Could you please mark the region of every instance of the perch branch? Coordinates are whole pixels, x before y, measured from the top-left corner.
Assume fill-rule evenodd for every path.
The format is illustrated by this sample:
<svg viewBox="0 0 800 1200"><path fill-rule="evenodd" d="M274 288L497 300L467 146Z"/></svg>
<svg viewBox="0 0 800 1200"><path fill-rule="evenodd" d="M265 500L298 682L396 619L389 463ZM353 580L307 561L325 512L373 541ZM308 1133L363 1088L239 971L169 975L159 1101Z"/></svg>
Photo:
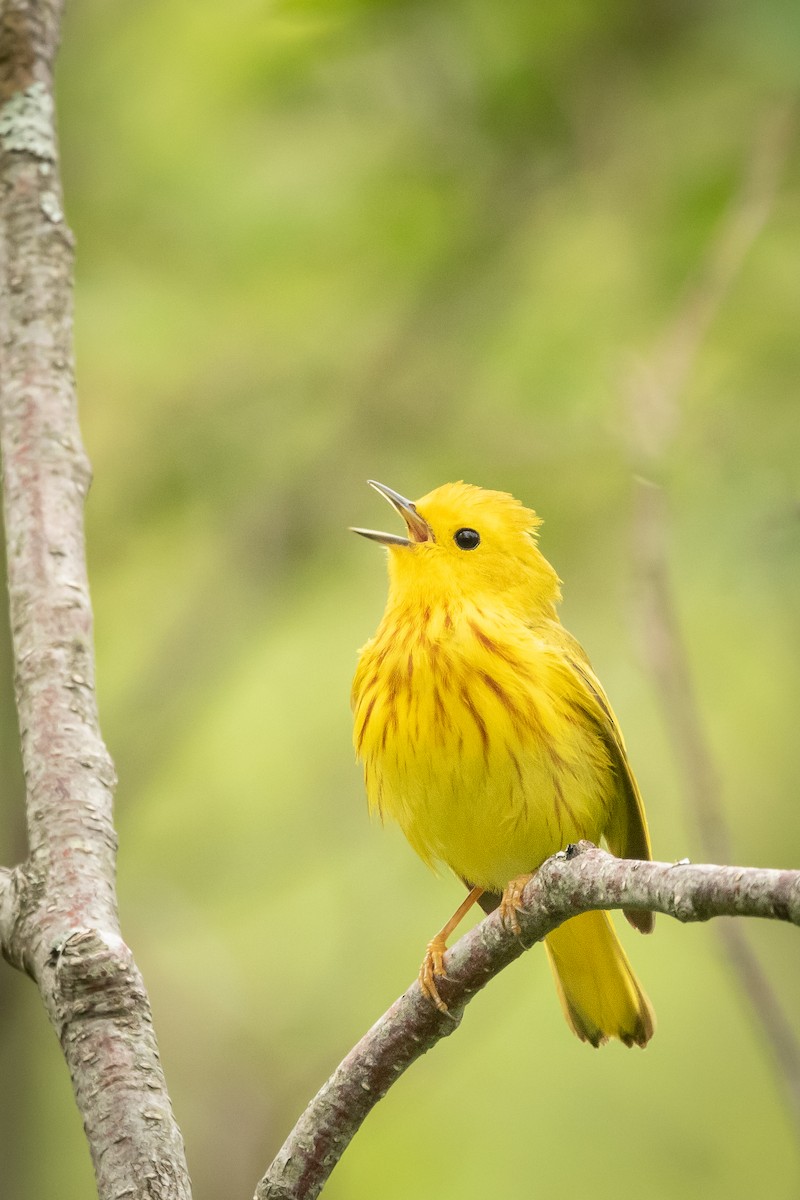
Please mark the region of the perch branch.
<svg viewBox="0 0 800 1200"><path fill-rule="evenodd" d="M703 921L715 916L754 916L777 919L800 925L800 872L721 866L657 863L618 859L584 841L545 862L524 890L519 939L505 929L496 910L459 940L446 956L447 977L438 984L450 1011L443 1015L423 996L416 982L395 1002L344 1059L305 1110L256 1190L255 1200L314 1200L369 1112L410 1065L458 1027L467 1003L501 970L568 918L593 909L641 909L659 912L684 922Z"/></svg>
<svg viewBox="0 0 800 1200"><path fill-rule="evenodd" d="M115 891L116 839L112 821L113 767L101 736L95 700L92 624L83 540L83 504L91 475L78 428L72 357L72 295L73 239L63 214L55 129L52 71L59 38L62 0L0 0L0 333L4 350L0 378L0 441L15 684L25 777L29 859L0 880L0 935L4 957L34 977L63 1049L92 1153L101 1200L147 1194L155 1200L188 1200L189 1185L181 1136L173 1116L158 1055L148 998L130 951L120 936Z"/></svg>

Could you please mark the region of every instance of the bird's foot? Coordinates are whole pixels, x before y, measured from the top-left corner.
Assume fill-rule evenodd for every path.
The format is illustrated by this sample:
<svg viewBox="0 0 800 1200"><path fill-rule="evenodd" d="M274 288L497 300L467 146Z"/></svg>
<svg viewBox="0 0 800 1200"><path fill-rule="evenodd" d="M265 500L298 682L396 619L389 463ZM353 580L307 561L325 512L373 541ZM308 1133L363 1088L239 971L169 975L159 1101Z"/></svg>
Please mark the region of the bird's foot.
<svg viewBox="0 0 800 1200"><path fill-rule="evenodd" d="M503 892L499 908L501 922L517 936L522 932L517 914L524 909L521 900L522 893L526 885L533 877L533 873L528 873L511 880L507 885Z"/></svg>
<svg viewBox="0 0 800 1200"><path fill-rule="evenodd" d="M447 978L443 963L447 939L454 931L469 910L482 894L483 888L474 886L447 922L428 944L418 977L421 991L436 1007L441 1013L448 1013L448 1007L440 996L436 982L437 978Z"/></svg>
<svg viewBox="0 0 800 1200"><path fill-rule="evenodd" d="M420 987L423 993L436 1007L439 1011L444 1013L448 1012L447 1006L441 997L437 986L436 978L447 978L444 968L443 959L446 948L446 938L440 933L433 938L428 944L418 977Z"/></svg>

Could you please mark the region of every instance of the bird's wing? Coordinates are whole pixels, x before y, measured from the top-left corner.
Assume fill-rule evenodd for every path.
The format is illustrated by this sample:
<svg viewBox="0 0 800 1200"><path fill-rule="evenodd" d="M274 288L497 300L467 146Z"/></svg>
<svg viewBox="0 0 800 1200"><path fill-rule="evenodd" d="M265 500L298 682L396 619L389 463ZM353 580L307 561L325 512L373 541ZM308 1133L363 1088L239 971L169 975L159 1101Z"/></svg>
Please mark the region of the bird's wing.
<svg viewBox="0 0 800 1200"><path fill-rule="evenodd" d="M562 626L558 625L555 638L585 702L582 706L594 724L607 750L619 782L618 802L614 805L609 826L604 833L610 852L619 857L649 860L652 856L649 834L642 799L628 759L623 737L610 703L581 646ZM632 925L644 932L648 932L653 928L654 918L652 913L630 910L624 913Z"/></svg>

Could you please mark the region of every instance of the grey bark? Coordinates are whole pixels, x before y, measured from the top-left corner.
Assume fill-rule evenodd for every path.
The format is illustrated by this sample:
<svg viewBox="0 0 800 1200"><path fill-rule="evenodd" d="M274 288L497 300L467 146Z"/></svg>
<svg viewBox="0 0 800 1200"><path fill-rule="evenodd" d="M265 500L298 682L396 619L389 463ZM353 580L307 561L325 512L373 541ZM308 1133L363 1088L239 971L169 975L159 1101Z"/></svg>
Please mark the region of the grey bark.
<svg viewBox="0 0 800 1200"><path fill-rule="evenodd" d="M0 941L5 958L35 979L66 1058L92 1153L100 1198L147 1197L182 1200L190 1195L182 1139L173 1116L158 1055L148 999L132 955L120 935L115 893L116 838L112 820L113 766L101 736L95 701L92 623L83 541L83 504L91 477L78 426L72 355L72 287L73 239L63 214L54 119L52 69L59 36L61 3L6 0L0 6L0 267L0 440L15 683L27 796L28 860L0 878Z"/></svg>

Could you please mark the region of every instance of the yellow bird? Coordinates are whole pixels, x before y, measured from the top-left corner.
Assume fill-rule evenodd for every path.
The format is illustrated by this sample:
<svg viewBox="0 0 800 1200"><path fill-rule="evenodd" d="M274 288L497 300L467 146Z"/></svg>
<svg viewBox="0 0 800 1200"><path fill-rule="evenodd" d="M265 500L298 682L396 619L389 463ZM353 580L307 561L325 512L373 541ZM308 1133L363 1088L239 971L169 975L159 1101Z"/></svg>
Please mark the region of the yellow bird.
<svg viewBox="0 0 800 1200"><path fill-rule="evenodd" d="M388 547L389 591L386 609L376 634L361 650L352 692L355 752L363 762L369 808L397 821L413 848L428 865L446 864L472 891L428 947L420 972L422 990L443 1010L435 979L442 974L446 939L476 899L488 912L500 902L503 918L516 929L521 888L546 858L577 840L604 841L615 855L649 860L651 851L643 805L611 706L582 649L558 620L559 579L535 542L540 519L510 495L461 483L445 484L413 503L386 486L370 481L405 520L406 536L363 529L353 530ZM654 1014L605 911L575 916L547 937L545 945L566 1019L577 1036L595 1046L613 1038L644 1047L654 1032ZM630 911L624 915L643 933L653 929L653 913Z"/></svg>

